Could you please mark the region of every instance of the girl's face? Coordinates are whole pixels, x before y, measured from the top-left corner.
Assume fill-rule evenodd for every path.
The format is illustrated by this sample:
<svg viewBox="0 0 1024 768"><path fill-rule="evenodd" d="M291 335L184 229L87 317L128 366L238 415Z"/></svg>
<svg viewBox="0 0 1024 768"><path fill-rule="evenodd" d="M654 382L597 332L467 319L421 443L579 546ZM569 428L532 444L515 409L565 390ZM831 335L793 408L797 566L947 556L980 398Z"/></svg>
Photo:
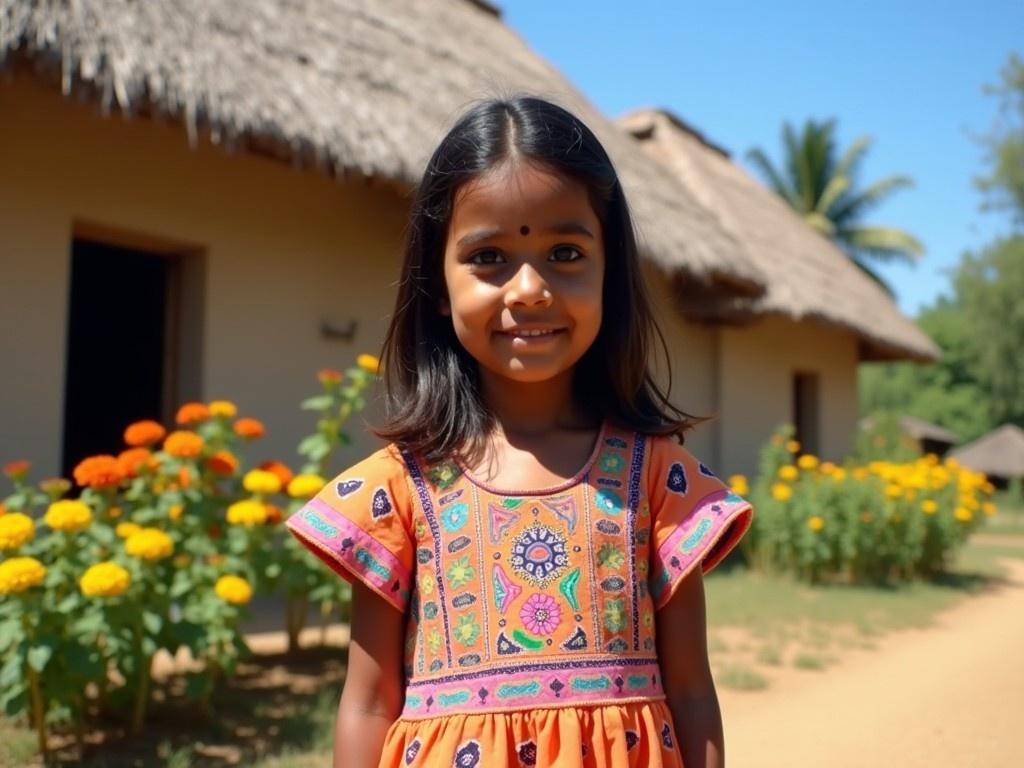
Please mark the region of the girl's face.
<svg viewBox="0 0 1024 768"><path fill-rule="evenodd" d="M526 162L512 161L465 185L456 192L444 256L444 274L449 298L442 302L441 311L451 316L458 340L481 367L481 374L490 373L520 383L544 382L570 370L596 339L601 323L605 256L601 226L582 184Z"/></svg>

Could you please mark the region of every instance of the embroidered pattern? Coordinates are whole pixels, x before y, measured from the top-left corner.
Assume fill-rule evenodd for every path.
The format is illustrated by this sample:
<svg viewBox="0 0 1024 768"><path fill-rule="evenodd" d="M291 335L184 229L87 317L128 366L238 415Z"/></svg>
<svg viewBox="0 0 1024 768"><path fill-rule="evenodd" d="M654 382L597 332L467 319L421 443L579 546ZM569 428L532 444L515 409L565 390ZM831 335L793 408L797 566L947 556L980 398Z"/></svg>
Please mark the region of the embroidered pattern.
<svg viewBox="0 0 1024 768"><path fill-rule="evenodd" d="M526 529L514 542L510 562L515 571L531 583L541 586L560 575L565 569L568 563L565 538L551 528L538 524Z"/></svg>

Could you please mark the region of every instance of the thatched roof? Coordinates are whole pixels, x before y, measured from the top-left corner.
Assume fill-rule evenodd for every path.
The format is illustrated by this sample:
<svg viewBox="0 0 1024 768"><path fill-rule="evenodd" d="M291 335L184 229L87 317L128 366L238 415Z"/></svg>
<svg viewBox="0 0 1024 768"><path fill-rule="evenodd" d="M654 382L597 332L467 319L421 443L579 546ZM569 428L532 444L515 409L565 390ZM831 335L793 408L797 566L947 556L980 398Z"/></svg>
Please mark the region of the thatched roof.
<svg viewBox="0 0 1024 768"><path fill-rule="evenodd" d="M899 311L892 299L872 280L863 274L838 247L812 230L783 200L753 179L720 148L716 147L678 118L662 110L651 109L634 112L616 122L633 135L652 156L673 171L696 199L716 213L719 219L768 276L768 292L760 298L709 302L703 305L696 296L687 301L691 315L740 318L774 313L798 320L810 320L851 330L861 339L861 358L867 360L908 358L926 361L938 359L941 351L932 340Z"/></svg>
<svg viewBox="0 0 1024 768"><path fill-rule="evenodd" d="M388 180L407 186L417 181L430 151L461 111L474 99L526 90L554 99L576 112L601 138L617 166L640 225L644 254L670 273L681 273L748 296L764 293L764 276L738 241L688 191L588 103L557 70L531 50L488 3L465 0L78 0L0 0L0 65L30 67L38 75L58 81L66 94L76 92L132 114L160 114L184 121L192 138L204 133L231 148L268 153L303 165L313 164L335 175Z"/></svg>
<svg viewBox="0 0 1024 768"><path fill-rule="evenodd" d="M899 427L904 434L917 440L929 440L954 445L960 441L960 436L953 432L940 426L912 416L904 415L899 418ZM869 416L860 420L861 429L871 429L875 420Z"/></svg>
<svg viewBox="0 0 1024 768"><path fill-rule="evenodd" d="M950 452L949 455L965 466L988 475L1005 478L1024 477L1024 430L1014 424L1006 424L973 441Z"/></svg>

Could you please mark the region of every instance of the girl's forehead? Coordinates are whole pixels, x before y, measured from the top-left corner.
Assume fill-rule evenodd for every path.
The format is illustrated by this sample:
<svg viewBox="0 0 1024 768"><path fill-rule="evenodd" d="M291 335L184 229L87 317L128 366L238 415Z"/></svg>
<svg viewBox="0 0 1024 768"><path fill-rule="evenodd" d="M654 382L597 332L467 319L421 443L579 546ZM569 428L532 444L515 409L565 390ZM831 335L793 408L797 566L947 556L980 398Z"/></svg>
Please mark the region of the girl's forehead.
<svg viewBox="0 0 1024 768"><path fill-rule="evenodd" d="M570 216L594 223L598 220L592 208L587 187L575 179L533 164L522 162L512 162L503 164L483 175L466 183L456 192L450 225L454 229L484 223L503 225L518 232L521 226L540 227L548 220L563 220Z"/></svg>

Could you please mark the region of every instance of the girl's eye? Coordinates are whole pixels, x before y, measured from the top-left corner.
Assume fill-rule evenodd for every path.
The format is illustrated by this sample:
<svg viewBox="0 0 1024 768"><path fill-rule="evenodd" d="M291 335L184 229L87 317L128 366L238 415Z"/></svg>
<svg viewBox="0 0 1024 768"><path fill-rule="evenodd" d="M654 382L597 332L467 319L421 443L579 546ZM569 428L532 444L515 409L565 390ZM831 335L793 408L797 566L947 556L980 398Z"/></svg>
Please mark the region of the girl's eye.
<svg viewBox="0 0 1024 768"><path fill-rule="evenodd" d="M481 265L487 265L501 263L504 259L499 252L495 250L479 251L471 255L469 259L470 263Z"/></svg>
<svg viewBox="0 0 1024 768"><path fill-rule="evenodd" d="M552 260L559 262L571 262L583 258L582 254L575 246L558 246L552 253Z"/></svg>

